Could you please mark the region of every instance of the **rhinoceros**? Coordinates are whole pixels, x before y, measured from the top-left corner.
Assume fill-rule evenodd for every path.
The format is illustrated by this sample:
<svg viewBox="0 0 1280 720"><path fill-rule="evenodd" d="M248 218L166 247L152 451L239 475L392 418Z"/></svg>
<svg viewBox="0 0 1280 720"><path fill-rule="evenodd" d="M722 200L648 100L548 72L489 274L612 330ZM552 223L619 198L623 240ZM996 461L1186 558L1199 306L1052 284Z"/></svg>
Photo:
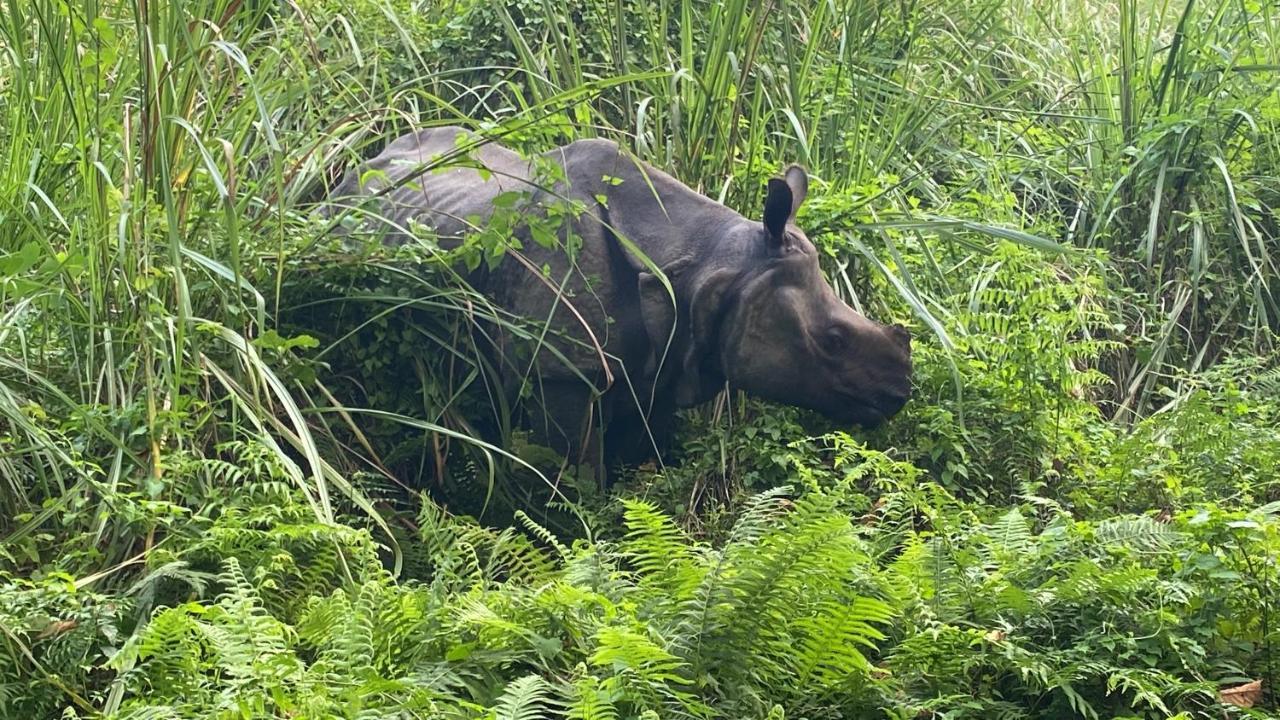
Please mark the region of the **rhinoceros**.
<svg viewBox="0 0 1280 720"><path fill-rule="evenodd" d="M410 133L391 142L379 155L349 171L329 196L330 209L361 207L365 217L376 217L386 243L408 243L428 229L438 247L450 249L497 223L509 239L504 260L474 268L468 278L476 289L512 315L546 323L550 330L536 350L533 424L540 439L564 453L590 457L651 455L677 409L704 403L728 387L765 399L815 410L840 423L874 426L899 412L911 392L911 340L905 327L874 322L842 302L822 275L816 248L793 221L808 192L808 174L796 165L769 181L761 215L753 220L697 192L604 139L582 139L529 158L458 127L435 127ZM529 213L529 222L511 222L511 214ZM509 363L514 374L531 365ZM495 342L500 355L511 338Z"/></svg>

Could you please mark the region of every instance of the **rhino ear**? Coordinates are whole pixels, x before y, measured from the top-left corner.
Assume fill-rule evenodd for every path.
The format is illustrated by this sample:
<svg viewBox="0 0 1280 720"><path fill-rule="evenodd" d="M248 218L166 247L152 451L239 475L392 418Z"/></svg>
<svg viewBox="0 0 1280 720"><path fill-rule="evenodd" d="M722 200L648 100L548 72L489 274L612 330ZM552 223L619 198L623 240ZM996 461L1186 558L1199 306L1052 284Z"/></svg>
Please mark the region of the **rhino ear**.
<svg viewBox="0 0 1280 720"><path fill-rule="evenodd" d="M806 171L798 165L791 165L786 169L783 179L771 179L768 184L768 189L764 211L764 224L770 238L781 244L785 243L785 225L794 218L807 195L808 187L808 177Z"/></svg>
<svg viewBox="0 0 1280 720"><path fill-rule="evenodd" d="M780 179L769 179L767 194L765 201L763 222L770 238L779 244L785 239L785 226L792 214L793 200L793 193L788 183Z"/></svg>
<svg viewBox="0 0 1280 720"><path fill-rule="evenodd" d="M807 195L809 182L807 172L800 165L790 165L784 174L785 182L792 193L792 201L790 209L790 220L794 218Z"/></svg>

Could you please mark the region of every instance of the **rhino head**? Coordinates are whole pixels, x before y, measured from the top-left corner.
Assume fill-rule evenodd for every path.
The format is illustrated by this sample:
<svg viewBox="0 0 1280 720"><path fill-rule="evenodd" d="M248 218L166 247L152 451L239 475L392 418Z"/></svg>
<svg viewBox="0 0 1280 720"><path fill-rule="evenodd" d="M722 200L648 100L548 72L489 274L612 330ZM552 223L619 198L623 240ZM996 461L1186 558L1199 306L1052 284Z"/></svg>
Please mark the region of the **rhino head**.
<svg viewBox="0 0 1280 720"><path fill-rule="evenodd" d="M745 269L739 262L733 273L725 267L726 304L717 339L720 370L730 386L767 399L818 411L838 422L874 427L899 412L910 396L912 370L910 336L904 326L878 324L843 303L821 273L816 247L793 222L807 191L807 173L792 165L783 179L769 180L762 223L744 223L741 246L749 248Z"/></svg>

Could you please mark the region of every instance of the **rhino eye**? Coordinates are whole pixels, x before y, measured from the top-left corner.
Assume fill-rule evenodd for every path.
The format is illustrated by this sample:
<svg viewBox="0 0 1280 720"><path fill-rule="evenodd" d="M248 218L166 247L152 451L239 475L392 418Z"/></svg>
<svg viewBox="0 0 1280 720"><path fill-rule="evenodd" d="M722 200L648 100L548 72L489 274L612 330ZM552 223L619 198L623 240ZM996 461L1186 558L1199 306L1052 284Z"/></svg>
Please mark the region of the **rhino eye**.
<svg viewBox="0 0 1280 720"><path fill-rule="evenodd" d="M823 334L822 343L824 350L831 354L841 354L848 350L850 346L848 335L843 329L837 328L830 328Z"/></svg>

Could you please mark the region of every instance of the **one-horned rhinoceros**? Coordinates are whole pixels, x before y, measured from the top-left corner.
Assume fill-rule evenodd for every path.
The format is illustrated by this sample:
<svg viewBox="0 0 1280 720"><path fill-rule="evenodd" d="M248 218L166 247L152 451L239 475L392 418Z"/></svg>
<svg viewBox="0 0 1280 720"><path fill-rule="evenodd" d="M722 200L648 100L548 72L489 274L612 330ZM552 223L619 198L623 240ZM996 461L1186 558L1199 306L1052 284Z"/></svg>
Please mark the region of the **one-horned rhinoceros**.
<svg viewBox="0 0 1280 720"><path fill-rule="evenodd" d="M417 225L431 229L440 247L456 248L464 238L497 224L514 240L496 267L482 266L468 276L474 287L512 315L546 322L555 338L543 338L532 379L538 412L529 414L542 439L562 451L613 456L652 452L654 440L679 408L705 402L727 386L770 400L816 410L837 421L873 426L900 411L911 390L910 336L904 327L873 322L841 301L821 274L815 247L793 221L809 186L805 171L795 166L769 182L761 219L748 219L602 140L580 140L529 159L454 126L420 130L395 140L379 155L348 173L330 196L330 208L362 205L365 217L376 216L388 243L409 242ZM512 208L543 220L510 223ZM545 219L550 214L563 220L550 232ZM495 343L500 354L510 337ZM520 373L530 365L510 363Z"/></svg>

